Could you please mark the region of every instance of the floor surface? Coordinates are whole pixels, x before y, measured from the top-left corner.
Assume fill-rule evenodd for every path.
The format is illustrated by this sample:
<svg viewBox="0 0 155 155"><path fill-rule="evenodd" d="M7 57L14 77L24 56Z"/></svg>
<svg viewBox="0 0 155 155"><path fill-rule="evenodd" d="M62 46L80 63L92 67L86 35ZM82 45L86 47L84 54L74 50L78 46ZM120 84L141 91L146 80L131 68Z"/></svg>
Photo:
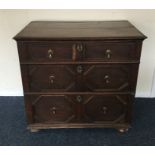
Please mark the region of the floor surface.
<svg viewBox="0 0 155 155"><path fill-rule="evenodd" d="M0 145L9 145L18 146L22 145L31 146L71 146L75 145L82 146L91 146L89 145L96 146L127 146L150 145L155 145L155 99L137 98L134 105L134 116L133 120L132 127L127 133L123 134L118 133L115 129L60 129L42 130L36 133L31 133L26 129L25 114L24 112L23 97L0 97Z"/></svg>

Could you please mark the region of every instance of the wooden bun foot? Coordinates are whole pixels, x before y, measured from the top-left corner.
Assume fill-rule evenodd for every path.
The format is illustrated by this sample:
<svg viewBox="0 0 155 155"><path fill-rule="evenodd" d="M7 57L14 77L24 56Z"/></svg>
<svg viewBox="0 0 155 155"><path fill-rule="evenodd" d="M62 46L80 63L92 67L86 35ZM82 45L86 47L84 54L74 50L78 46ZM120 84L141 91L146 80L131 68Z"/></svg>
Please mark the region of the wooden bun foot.
<svg viewBox="0 0 155 155"><path fill-rule="evenodd" d="M30 129L30 132L34 133L40 131L37 129Z"/></svg>
<svg viewBox="0 0 155 155"><path fill-rule="evenodd" d="M118 128L120 129L116 129L121 133L124 133L128 131L130 129L126 128Z"/></svg>

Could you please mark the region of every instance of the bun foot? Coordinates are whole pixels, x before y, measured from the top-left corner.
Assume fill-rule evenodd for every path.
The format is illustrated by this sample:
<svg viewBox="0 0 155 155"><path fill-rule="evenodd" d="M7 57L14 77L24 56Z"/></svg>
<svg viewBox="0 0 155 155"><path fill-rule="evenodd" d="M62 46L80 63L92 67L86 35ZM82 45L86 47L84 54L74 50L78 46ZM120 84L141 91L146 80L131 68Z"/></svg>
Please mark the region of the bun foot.
<svg viewBox="0 0 155 155"><path fill-rule="evenodd" d="M118 128L120 129L116 129L121 133L124 133L128 131L130 129L128 128Z"/></svg>
<svg viewBox="0 0 155 155"><path fill-rule="evenodd" d="M37 129L30 129L30 132L34 133L40 131Z"/></svg>

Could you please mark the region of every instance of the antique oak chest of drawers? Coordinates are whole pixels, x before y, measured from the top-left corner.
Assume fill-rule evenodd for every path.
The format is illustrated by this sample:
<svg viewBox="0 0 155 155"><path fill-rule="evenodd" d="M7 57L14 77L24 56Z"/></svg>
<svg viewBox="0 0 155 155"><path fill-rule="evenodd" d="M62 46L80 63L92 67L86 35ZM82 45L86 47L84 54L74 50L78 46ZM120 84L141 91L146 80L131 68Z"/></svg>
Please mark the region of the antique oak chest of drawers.
<svg viewBox="0 0 155 155"><path fill-rule="evenodd" d="M131 124L132 116L132 107L134 100L139 65L141 52L142 42L146 37L131 24L127 21L101 21L95 22L91 21L83 22L61 22L39 21L34 21L29 24L20 32L14 38L17 42L24 93L25 105L26 114L27 114L28 129L34 132L40 129L57 128L75 128L100 127L115 128L121 132L127 131Z"/></svg>

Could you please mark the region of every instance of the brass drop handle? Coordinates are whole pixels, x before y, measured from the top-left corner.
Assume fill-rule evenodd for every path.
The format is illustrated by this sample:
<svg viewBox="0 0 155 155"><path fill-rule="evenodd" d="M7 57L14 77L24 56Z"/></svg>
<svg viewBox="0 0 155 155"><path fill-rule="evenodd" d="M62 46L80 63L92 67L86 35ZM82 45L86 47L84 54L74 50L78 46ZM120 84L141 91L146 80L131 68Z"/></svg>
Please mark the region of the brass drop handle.
<svg viewBox="0 0 155 155"><path fill-rule="evenodd" d="M106 84L109 84L110 82L110 80L109 75L105 75L104 78Z"/></svg>
<svg viewBox="0 0 155 155"><path fill-rule="evenodd" d="M56 113L56 107L52 107L50 110L54 116Z"/></svg>
<svg viewBox="0 0 155 155"><path fill-rule="evenodd" d="M55 83L54 82L55 77L56 76L53 75L49 76L50 85L51 84Z"/></svg>
<svg viewBox="0 0 155 155"><path fill-rule="evenodd" d="M105 106L103 106L102 109L104 114L108 113L107 112L107 109L109 109Z"/></svg>
<svg viewBox="0 0 155 155"><path fill-rule="evenodd" d="M110 59L111 57L112 52L110 51L112 50L108 49L106 51L106 55L107 59Z"/></svg>
<svg viewBox="0 0 155 155"><path fill-rule="evenodd" d="M79 103L82 102L82 98L79 94L76 98L76 99Z"/></svg>
<svg viewBox="0 0 155 155"><path fill-rule="evenodd" d="M83 68L82 65L78 65L77 68L77 73L81 74L83 72Z"/></svg>
<svg viewBox="0 0 155 155"><path fill-rule="evenodd" d="M52 49L49 49L48 52L48 58L51 59L53 58L54 52Z"/></svg>

